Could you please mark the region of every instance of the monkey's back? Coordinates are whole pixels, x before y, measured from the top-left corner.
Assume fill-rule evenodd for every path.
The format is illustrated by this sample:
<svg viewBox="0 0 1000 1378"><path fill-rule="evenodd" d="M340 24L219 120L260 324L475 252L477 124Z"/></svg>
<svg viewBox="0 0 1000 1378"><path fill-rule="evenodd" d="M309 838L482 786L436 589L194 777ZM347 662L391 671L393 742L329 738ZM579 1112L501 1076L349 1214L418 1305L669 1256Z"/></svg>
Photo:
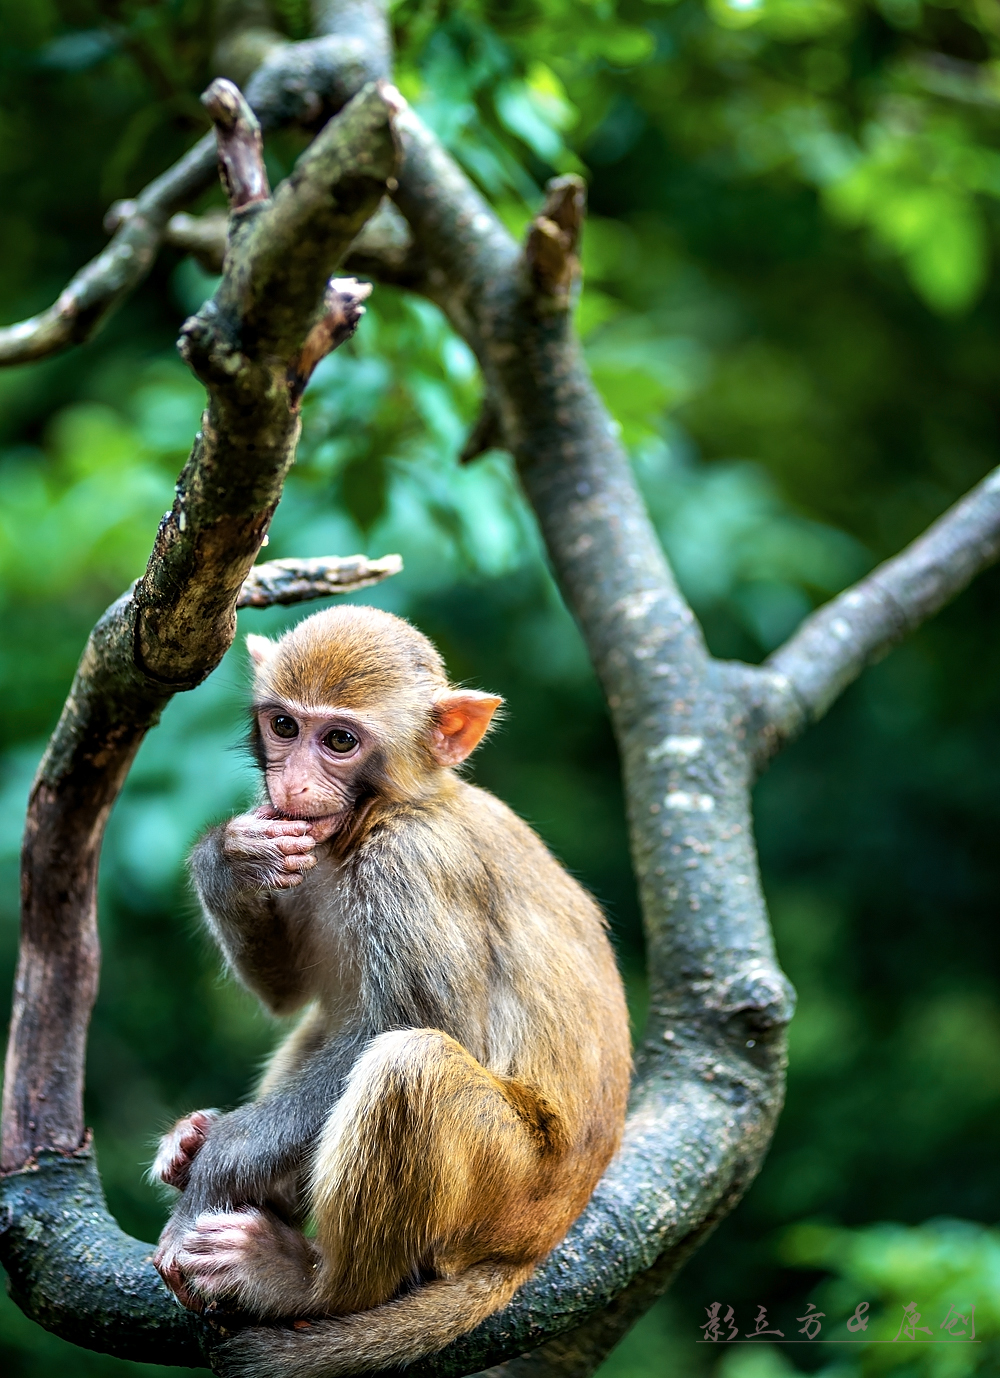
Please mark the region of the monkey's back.
<svg viewBox="0 0 1000 1378"><path fill-rule="evenodd" d="M557 1113L564 1133L566 1171L578 1181L579 1211L617 1146L623 1125L631 1060L625 997L603 916L593 898L560 865L529 826L492 794L453 776L453 784L426 804L381 807L373 812L343 868L345 920L357 929L358 951L364 953L363 1004L378 1013L381 1028L434 1027L451 1035L491 1072L532 1089Z"/></svg>

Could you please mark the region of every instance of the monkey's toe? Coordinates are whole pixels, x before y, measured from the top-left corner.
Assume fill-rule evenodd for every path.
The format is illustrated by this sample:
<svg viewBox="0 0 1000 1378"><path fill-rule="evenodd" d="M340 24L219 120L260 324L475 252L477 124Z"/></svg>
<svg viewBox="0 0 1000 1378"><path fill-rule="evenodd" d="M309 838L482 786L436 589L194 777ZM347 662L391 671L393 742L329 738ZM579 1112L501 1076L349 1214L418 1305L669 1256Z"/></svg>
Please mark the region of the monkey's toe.
<svg viewBox="0 0 1000 1378"><path fill-rule="evenodd" d="M186 1186L192 1162L204 1144L213 1123L221 1113L213 1108L193 1112L177 1122L171 1130L161 1138L157 1154L149 1171L149 1180L157 1180L181 1190Z"/></svg>
<svg viewBox="0 0 1000 1378"><path fill-rule="evenodd" d="M310 1302L315 1263L310 1246L299 1232L279 1221L269 1213L249 1208L239 1211L207 1212L199 1216L178 1242L175 1260L185 1293L199 1300L191 1310L217 1306L236 1307L262 1317L278 1317L299 1313ZM178 1296L189 1305L173 1280L165 1279Z"/></svg>

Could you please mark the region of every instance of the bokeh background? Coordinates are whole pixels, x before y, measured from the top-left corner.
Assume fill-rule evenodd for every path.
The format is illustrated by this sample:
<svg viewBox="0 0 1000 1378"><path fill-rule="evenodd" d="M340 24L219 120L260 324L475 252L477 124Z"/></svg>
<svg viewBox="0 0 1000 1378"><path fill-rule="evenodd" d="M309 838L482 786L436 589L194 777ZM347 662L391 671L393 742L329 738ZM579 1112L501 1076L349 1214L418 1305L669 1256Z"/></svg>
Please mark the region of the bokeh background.
<svg viewBox="0 0 1000 1378"><path fill-rule="evenodd" d="M395 6L400 85L515 231L523 227L553 172L582 171L591 189L579 325L597 381L629 447L653 516L716 654L760 660L812 607L898 549L999 461L1000 3L981 0L405 0ZM782 960L801 996L792 1032L787 1108L767 1163L744 1202L607 1362L601 1378L778 1378L816 1369L842 1378L894 1368L932 1378L1000 1372L1000 945L996 906L1000 873L1000 577L992 572L858 683L824 722L776 763L756 791L760 856ZM307 395L303 445L270 539L271 556L402 552L406 572L366 597L414 619L440 643L455 679L504 694L510 712L476 762L475 776L524 814L607 907L639 1026L644 1002L642 943L612 735L580 639L547 572L535 528L504 454L456 465L480 392L474 359L427 303L379 288L355 341L322 365ZM0 373L0 989L8 992L16 950L16 861L26 789L94 618L140 571L198 420L202 395L173 352L179 325L214 285L193 262L164 251L148 281L95 342L44 364ZM175 700L144 747L112 821L100 884L104 971L90 1045L88 1105L110 1203L126 1230L153 1241L166 1207L142 1178L156 1134L181 1111L241 1099L277 1032L229 980L200 933L182 862L198 829L245 804L255 785L240 747L247 667L239 644L202 689ZM48 304L74 270L103 246L103 211L166 167L207 125L196 97L211 77L219 10L210 0L0 0L0 316L10 322ZM765 1304L770 1326L797 1340L808 1304L826 1314L821 1338L846 1338L845 1318L868 1301L872 1335L891 1340L911 1300L935 1340L950 1307L974 1314L979 1346L838 1346L698 1345L708 1306L732 1307L742 1335ZM85 1353L46 1334L0 1302L0 1361L10 1378L125 1378L145 1368ZM305 0L279 0L269 20L293 38L309 31ZM267 147L273 179L289 171L302 141L284 134ZM244 614L243 630L279 631L286 614Z"/></svg>

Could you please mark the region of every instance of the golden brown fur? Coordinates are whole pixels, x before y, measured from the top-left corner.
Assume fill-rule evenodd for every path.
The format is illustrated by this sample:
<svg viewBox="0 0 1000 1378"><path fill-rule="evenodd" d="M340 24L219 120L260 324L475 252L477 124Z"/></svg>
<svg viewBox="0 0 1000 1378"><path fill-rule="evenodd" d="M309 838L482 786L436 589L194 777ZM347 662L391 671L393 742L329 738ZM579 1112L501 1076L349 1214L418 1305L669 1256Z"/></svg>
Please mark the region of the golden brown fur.
<svg viewBox="0 0 1000 1378"><path fill-rule="evenodd" d="M303 829L333 817L336 830L295 866L285 888L248 893L218 831L200 844L192 864L209 923L238 973L273 1009L307 1008L301 1024L275 1055L255 1102L210 1124L190 1168L190 1181L162 1243L158 1263L171 1286L191 1306L228 1296L262 1317L312 1317L303 1329L253 1329L230 1341L225 1371L261 1378L283 1373L312 1378L403 1363L438 1349L504 1304L579 1215L620 1140L630 1064L624 997L601 914L590 897L559 865L532 831L496 798L461 779L450 765L478 741L497 700L450 689L434 646L410 625L372 608L347 607L309 617L275 645L254 641L255 699L262 713L297 715L299 763L314 722L317 742L329 721L361 740L351 765L323 758L324 777L313 788L301 766L267 764L272 798L284 788L277 771L295 772ZM236 1161L255 1135L277 1145L250 1173ZM316 1222L316 1243L306 1243L296 1228L308 1212Z"/></svg>

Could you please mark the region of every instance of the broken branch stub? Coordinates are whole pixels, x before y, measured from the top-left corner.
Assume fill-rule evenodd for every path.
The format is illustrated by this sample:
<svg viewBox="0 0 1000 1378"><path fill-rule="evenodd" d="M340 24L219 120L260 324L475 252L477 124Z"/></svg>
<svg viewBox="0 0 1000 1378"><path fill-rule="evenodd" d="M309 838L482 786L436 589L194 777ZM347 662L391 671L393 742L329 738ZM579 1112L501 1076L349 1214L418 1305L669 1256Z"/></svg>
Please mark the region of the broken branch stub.
<svg viewBox="0 0 1000 1378"><path fill-rule="evenodd" d="M361 303L371 294L371 285L352 278L336 278L330 280L325 293L323 314L310 331L299 353L289 366L289 384L292 396L297 399L303 391L317 364L328 354L352 337L365 310Z"/></svg>
<svg viewBox="0 0 1000 1378"><path fill-rule="evenodd" d="M270 198L270 188L263 157L263 148L260 123L235 83L219 77L204 92L201 99L215 126L220 175L232 211Z"/></svg>
<svg viewBox="0 0 1000 1378"><path fill-rule="evenodd" d="M525 247L525 256L536 287L543 299L549 299L553 308L563 310L569 305L573 289L579 279L580 269L578 249L586 208L586 189L583 180L574 174L550 180L547 186L547 197L541 213L532 221Z"/></svg>

